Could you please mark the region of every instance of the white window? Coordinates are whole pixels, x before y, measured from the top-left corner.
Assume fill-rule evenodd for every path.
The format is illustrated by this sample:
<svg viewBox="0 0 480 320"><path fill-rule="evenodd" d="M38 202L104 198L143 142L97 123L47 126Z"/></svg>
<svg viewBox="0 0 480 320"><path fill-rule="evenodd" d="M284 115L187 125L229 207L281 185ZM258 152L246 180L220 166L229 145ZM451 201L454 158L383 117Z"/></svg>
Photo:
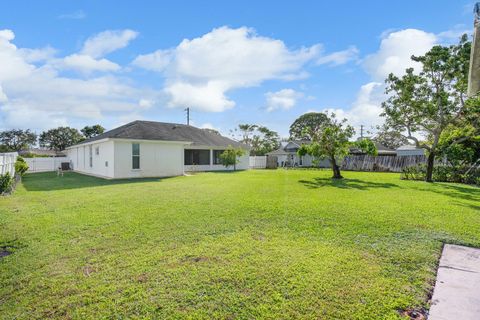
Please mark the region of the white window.
<svg viewBox="0 0 480 320"><path fill-rule="evenodd" d="M90 145L89 148L89 166L92 167L93 167L93 158L92 145Z"/></svg>
<svg viewBox="0 0 480 320"><path fill-rule="evenodd" d="M140 169L140 144L138 143L132 143L132 169Z"/></svg>

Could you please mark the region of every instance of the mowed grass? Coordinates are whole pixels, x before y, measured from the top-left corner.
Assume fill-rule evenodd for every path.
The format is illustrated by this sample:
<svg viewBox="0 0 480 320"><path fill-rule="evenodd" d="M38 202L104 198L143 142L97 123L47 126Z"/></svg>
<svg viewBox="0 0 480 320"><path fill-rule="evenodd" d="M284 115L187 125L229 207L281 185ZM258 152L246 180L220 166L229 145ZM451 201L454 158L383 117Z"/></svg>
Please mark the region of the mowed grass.
<svg viewBox="0 0 480 320"><path fill-rule="evenodd" d="M264 170L231 173L203 173L192 176L158 179L109 181L71 173L59 178L54 173L28 174L13 196L0 198L0 247L7 247L14 253L0 259L0 318L7 319L267 319L400 319L400 310L428 306L428 297L435 280L436 268L443 243L454 243L480 247L480 189L463 185L401 181L398 174L344 172L345 181L331 181L331 171L311 170Z"/></svg>

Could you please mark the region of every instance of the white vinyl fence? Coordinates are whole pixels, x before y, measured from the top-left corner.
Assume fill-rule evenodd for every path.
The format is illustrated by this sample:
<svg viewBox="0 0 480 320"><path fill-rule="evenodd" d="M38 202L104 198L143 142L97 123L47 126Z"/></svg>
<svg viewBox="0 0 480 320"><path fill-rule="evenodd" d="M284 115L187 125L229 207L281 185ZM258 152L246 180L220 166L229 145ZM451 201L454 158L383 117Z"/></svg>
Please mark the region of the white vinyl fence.
<svg viewBox="0 0 480 320"><path fill-rule="evenodd" d="M13 152L9 153L0 153L0 174L4 174L8 172L9 172L11 176L14 176L15 172L15 163L18 156L18 152Z"/></svg>
<svg viewBox="0 0 480 320"><path fill-rule="evenodd" d="M55 171L60 167L62 162L69 162L68 158L66 157L40 157L36 158L25 158L26 161L30 169L26 172L40 172Z"/></svg>
<svg viewBox="0 0 480 320"><path fill-rule="evenodd" d="M266 167L267 161L267 157L265 156L250 156L249 159L249 168L252 169L265 169Z"/></svg>

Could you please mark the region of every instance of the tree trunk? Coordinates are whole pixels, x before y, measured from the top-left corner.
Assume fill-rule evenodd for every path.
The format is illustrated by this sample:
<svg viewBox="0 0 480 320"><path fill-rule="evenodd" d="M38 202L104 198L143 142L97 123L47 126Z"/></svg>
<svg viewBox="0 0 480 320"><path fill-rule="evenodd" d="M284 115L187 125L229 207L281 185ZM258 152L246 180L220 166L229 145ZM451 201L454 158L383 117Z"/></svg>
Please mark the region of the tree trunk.
<svg viewBox="0 0 480 320"><path fill-rule="evenodd" d="M340 169L336 162L335 156L331 158L331 162L333 173L333 179L341 179L343 178L340 172Z"/></svg>
<svg viewBox="0 0 480 320"><path fill-rule="evenodd" d="M427 161L426 177L425 180L427 182L433 182L432 176L433 176L434 163L435 157L435 152L431 151L428 156Z"/></svg>

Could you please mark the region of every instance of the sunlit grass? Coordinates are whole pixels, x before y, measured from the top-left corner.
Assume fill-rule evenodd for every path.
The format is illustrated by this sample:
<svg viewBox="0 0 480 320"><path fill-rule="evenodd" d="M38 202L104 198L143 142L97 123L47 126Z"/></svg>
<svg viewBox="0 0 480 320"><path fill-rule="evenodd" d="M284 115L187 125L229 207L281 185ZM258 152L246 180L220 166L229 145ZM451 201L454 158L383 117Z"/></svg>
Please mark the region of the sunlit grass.
<svg viewBox="0 0 480 320"><path fill-rule="evenodd" d="M0 247L7 247L14 253L0 259L0 318L11 319L190 318L195 319L310 318L333 319L395 319L400 317L398 311L406 308L424 306L435 276L437 262L443 242L480 246L480 189L463 185L400 181L398 174L344 172L345 180L331 182L331 171L307 170L278 170L197 174L193 176L162 179L109 181L70 173L58 178L52 173L27 175L13 196L0 198Z"/></svg>

